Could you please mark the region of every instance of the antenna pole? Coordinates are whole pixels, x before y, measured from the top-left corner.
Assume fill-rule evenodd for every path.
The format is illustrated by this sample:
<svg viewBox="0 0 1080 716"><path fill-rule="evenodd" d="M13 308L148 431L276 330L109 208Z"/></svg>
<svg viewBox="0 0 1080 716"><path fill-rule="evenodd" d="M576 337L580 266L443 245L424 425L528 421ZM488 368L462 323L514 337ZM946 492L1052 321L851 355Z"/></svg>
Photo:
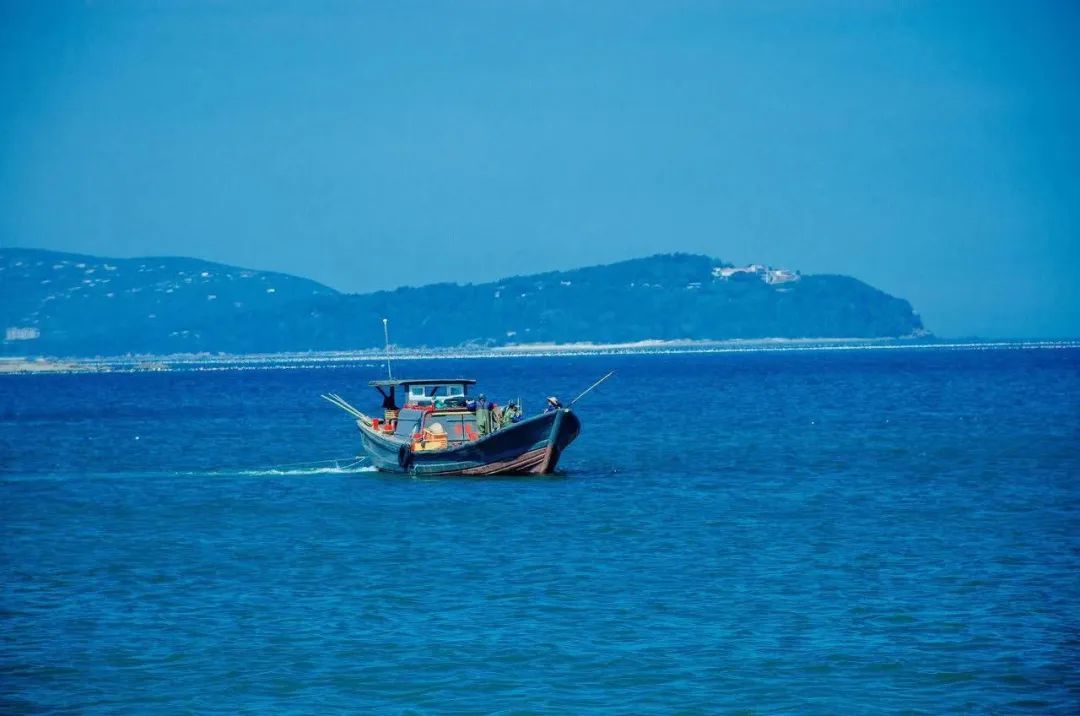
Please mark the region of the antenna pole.
<svg viewBox="0 0 1080 716"><path fill-rule="evenodd" d="M384 333L386 357L386 361L389 380L393 380L392 375L391 366L390 347L388 333L388 319L383 318L382 321L384 329Z"/></svg>

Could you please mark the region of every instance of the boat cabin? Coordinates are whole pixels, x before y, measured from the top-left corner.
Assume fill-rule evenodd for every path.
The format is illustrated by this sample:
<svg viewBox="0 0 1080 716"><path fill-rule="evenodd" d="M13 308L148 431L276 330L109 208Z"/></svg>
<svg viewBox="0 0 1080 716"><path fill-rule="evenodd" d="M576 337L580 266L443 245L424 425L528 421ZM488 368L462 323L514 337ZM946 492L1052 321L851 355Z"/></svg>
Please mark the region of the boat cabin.
<svg viewBox="0 0 1080 716"><path fill-rule="evenodd" d="M468 387L475 384L475 379L453 379L378 380L369 382L383 395L384 420L372 420L375 429L410 443L414 451L445 448L479 439L480 435L475 414L467 406ZM396 403L398 387L405 391L405 405L399 409Z"/></svg>
<svg viewBox="0 0 1080 716"><path fill-rule="evenodd" d="M408 385L407 404L414 405L434 405L438 402L446 402L455 398L464 400L467 393L466 384L456 383L421 383Z"/></svg>
<svg viewBox="0 0 1080 716"><path fill-rule="evenodd" d="M396 391L399 386L405 391L405 407L417 406L421 407L428 406L438 407L439 403L447 404L460 402L463 408L469 386L474 385L476 380L457 378L455 379L412 379L371 381L369 385L376 388L384 397L384 410L388 401L396 407Z"/></svg>

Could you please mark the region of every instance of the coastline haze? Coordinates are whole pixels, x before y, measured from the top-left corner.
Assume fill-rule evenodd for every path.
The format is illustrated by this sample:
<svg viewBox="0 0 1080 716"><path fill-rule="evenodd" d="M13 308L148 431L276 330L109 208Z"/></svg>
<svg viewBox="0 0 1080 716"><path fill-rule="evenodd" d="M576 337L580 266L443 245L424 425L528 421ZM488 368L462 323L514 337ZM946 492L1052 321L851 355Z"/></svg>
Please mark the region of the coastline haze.
<svg viewBox="0 0 1080 716"><path fill-rule="evenodd" d="M1078 25L1075 7L960 4L943 7L725 7L686 5L515 6L310 7L283 3L256 9L196 3L182 7L8 3L0 11L0 195L8 208L0 218L0 247L25 246L109 256L178 255L305 276L343 291L361 292L449 280L469 283L675 251L703 253L738 264L758 262L814 273L847 274L911 302L929 329L941 336L1063 337L1080 335L1076 233L1080 63L1070 43Z"/></svg>

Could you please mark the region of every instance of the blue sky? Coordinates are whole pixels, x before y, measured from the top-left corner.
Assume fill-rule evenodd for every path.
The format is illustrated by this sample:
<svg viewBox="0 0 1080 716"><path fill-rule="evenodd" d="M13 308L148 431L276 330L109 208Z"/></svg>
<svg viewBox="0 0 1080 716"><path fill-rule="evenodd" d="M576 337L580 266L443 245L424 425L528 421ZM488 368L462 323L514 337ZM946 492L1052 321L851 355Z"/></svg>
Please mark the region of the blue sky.
<svg viewBox="0 0 1080 716"><path fill-rule="evenodd" d="M0 243L116 256L184 255L309 276L342 290L361 291L446 280L472 281L674 251L701 252L739 263L760 262L816 273L848 273L912 302L930 329L943 336L1080 336L1080 216L1080 57L1080 5L1068 2L581 3L373 2L0 2Z"/></svg>

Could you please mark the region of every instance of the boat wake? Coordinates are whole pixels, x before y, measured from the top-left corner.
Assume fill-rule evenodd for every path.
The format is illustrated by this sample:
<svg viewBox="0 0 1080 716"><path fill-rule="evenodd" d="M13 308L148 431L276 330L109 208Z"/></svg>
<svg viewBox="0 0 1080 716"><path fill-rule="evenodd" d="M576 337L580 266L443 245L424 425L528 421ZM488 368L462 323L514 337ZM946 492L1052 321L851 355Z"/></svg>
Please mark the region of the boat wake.
<svg viewBox="0 0 1080 716"><path fill-rule="evenodd" d="M348 458L298 463L290 463L250 469L238 469L216 470L206 473L199 473L217 476L304 476L327 475L343 475L376 472L377 470L374 466L366 464L368 457L352 457Z"/></svg>
<svg viewBox="0 0 1080 716"><path fill-rule="evenodd" d="M135 477L154 479L197 478L275 477L309 477L329 475L351 475L378 472L374 466L364 465L344 465L340 466L295 467L282 468L237 469L177 470L156 471L136 470L100 472L96 471L72 473L68 472L40 472L24 473L0 471L0 483L28 481L63 481L73 479L128 479Z"/></svg>
<svg viewBox="0 0 1080 716"><path fill-rule="evenodd" d="M374 466L365 464L369 459L365 456L350 457L315 461L281 464L253 469L243 469L219 472L218 474L226 474L250 476L275 476L290 475L294 476L332 474L349 474L377 471Z"/></svg>
<svg viewBox="0 0 1080 716"><path fill-rule="evenodd" d="M343 467L285 468L281 469L274 468L251 470L240 470L212 473L216 475L263 476L295 476L355 474L377 472L375 466L345 466Z"/></svg>

